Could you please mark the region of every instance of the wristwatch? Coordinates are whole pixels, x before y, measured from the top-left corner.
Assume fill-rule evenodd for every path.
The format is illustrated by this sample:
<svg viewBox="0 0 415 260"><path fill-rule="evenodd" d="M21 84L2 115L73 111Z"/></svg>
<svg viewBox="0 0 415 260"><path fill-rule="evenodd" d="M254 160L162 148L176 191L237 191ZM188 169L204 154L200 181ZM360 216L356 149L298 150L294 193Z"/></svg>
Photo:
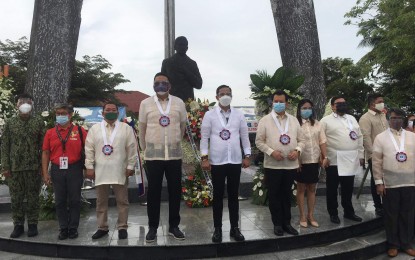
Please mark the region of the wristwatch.
<svg viewBox="0 0 415 260"><path fill-rule="evenodd" d="M246 154L245 157L245 159L248 159L252 156L250 154Z"/></svg>
<svg viewBox="0 0 415 260"><path fill-rule="evenodd" d="M208 159L208 155L202 155L201 158L202 161L207 161Z"/></svg>

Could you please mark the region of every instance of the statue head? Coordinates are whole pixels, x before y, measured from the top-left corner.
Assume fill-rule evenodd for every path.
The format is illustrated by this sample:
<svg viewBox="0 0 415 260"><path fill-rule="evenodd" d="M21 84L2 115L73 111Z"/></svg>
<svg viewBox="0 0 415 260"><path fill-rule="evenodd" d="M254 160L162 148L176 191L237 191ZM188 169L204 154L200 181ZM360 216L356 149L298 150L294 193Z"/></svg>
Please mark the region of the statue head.
<svg viewBox="0 0 415 260"><path fill-rule="evenodd" d="M188 42L186 38L187 37L181 36L179 37L177 37L174 44L174 48L178 54L182 55L186 54L186 53L188 49Z"/></svg>

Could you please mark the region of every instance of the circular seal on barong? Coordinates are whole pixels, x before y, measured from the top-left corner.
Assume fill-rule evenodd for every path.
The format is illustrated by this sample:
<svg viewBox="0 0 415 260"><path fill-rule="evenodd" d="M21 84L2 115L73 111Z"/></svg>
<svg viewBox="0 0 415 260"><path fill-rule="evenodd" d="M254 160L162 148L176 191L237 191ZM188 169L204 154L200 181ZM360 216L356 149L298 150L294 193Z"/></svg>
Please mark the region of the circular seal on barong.
<svg viewBox="0 0 415 260"><path fill-rule="evenodd" d="M160 125L163 127L167 127L170 123L170 118L167 116L161 116L159 120Z"/></svg>
<svg viewBox="0 0 415 260"><path fill-rule="evenodd" d="M229 130L225 129L224 129L219 133L219 137L220 136L222 140L228 140L230 138L231 134L231 132Z"/></svg>
<svg viewBox="0 0 415 260"><path fill-rule="evenodd" d="M396 154L396 158L398 162L403 162L407 161L407 154L404 152L399 152Z"/></svg>
<svg viewBox="0 0 415 260"><path fill-rule="evenodd" d="M354 131L350 131L349 135L352 140L357 140L358 138L358 136L356 132Z"/></svg>
<svg viewBox="0 0 415 260"><path fill-rule="evenodd" d="M106 156L107 154L107 156L112 154L113 150L113 147L110 145L104 145L102 149L102 151Z"/></svg>
<svg viewBox="0 0 415 260"><path fill-rule="evenodd" d="M286 134L282 134L280 137L279 141L284 145L288 145L289 144L291 139L289 138L291 137Z"/></svg>

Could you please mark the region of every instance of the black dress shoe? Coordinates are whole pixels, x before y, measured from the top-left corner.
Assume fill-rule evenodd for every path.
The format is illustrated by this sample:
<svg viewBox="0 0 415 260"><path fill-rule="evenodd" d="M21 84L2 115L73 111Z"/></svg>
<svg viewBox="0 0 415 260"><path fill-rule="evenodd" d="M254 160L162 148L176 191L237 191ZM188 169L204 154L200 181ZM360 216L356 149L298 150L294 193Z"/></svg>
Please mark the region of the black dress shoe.
<svg viewBox="0 0 415 260"><path fill-rule="evenodd" d="M286 225L284 226L283 227L284 232L285 230L288 234L295 235L299 235L298 231L295 229L290 225Z"/></svg>
<svg viewBox="0 0 415 260"><path fill-rule="evenodd" d="M274 226L274 234L278 236L283 236L283 230L282 226Z"/></svg>
<svg viewBox="0 0 415 260"><path fill-rule="evenodd" d="M22 225L15 225L14 228L13 232L11 233L10 238L17 238L21 236L24 232L24 226Z"/></svg>
<svg viewBox="0 0 415 260"><path fill-rule="evenodd" d="M93 234L92 239L97 239L101 238L109 233L109 231L108 230L104 230L98 229L94 235Z"/></svg>
<svg viewBox="0 0 415 260"><path fill-rule="evenodd" d="M174 237L175 239L180 240L185 240L185 236L182 232L178 227L173 227L175 228L169 228L169 235Z"/></svg>
<svg viewBox="0 0 415 260"><path fill-rule="evenodd" d="M349 214L351 215L344 215L344 218L354 221L358 222L362 222L362 218L354 214Z"/></svg>
<svg viewBox="0 0 415 260"><path fill-rule="evenodd" d="M149 243L154 242L156 238L157 234L157 228L151 227L150 227L148 232L146 236L146 242Z"/></svg>
<svg viewBox="0 0 415 260"><path fill-rule="evenodd" d="M245 240L244 236L241 233L238 227L233 227L232 229L231 227L230 233L230 237L233 237L236 241L240 242Z"/></svg>
<svg viewBox="0 0 415 260"><path fill-rule="evenodd" d="M58 237L59 240L64 240L68 238L68 229L61 229L59 234Z"/></svg>
<svg viewBox="0 0 415 260"><path fill-rule="evenodd" d="M68 236L70 239L74 239L78 237L78 232L76 228L72 228L71 229L70 228L68 232Z"/></svg>
<svg viewBox="0 0 415 260"><path fill-rule="evenodd" d="M118 230L118 235L119 239L126 239L128 237L128 233L126 229L122 229Z"/></svg>
<svg viewBox="0 0 415 260"><path fill-rule="evenodd" d="M330 220L331 222L336 224L340 224L340 220L338 216L336 215L332 215L331 217L330 215Z"/></svg>
<svg viewBox="0 0 415 260"><path fill-rule="evenodd" d="M217 243L223 242L222 241L222 229L220 228L215 228L212 238L212 242Z"/></svg>
<svg viewBox="0 0 415 260"><path fill-rule="evenodd" d="M38 235L38 233L37 224L29 224L28 227L28 234L27 232L28 237L34 237Z"/></svg>

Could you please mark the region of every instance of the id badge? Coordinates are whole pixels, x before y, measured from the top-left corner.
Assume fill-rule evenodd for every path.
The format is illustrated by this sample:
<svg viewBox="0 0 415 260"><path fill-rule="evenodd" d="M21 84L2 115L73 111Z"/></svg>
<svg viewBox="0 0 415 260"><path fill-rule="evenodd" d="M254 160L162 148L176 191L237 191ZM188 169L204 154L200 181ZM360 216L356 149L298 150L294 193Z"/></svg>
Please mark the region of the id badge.
<svg viewBox="0 0 415 260"><path fill-rule="evenodd" d="M60 169L68 169L68 157L61 157L59 158L60 162Z"/></svg>

